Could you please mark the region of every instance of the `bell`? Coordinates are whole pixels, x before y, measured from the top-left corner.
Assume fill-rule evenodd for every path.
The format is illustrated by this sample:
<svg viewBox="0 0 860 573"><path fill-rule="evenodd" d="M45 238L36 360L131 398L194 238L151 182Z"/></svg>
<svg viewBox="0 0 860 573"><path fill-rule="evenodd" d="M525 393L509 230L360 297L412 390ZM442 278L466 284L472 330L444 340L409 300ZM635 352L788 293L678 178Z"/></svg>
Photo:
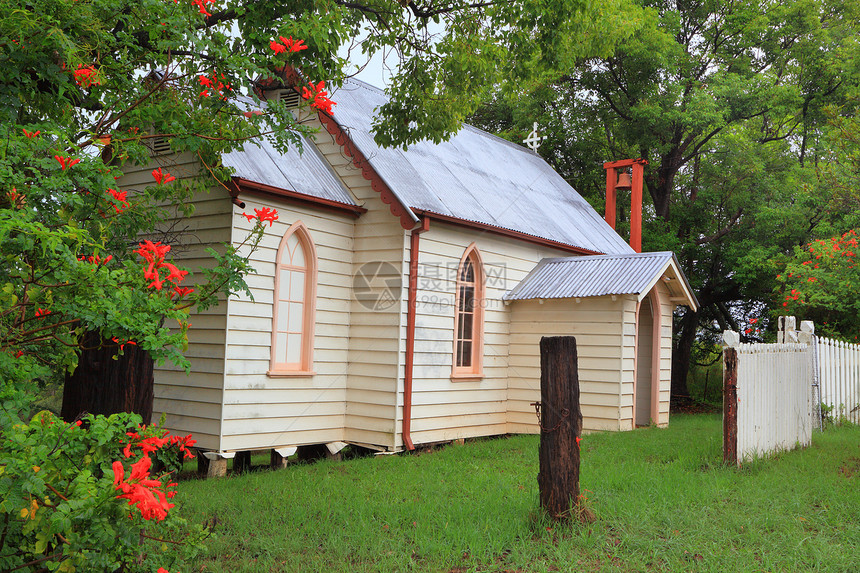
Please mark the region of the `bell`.
<svg viewBox="0 0 860 573"><path fill-rule="evenodd" d="M632 185L631 174L626 170L624 170L619 173L616 185L616 189L631 189Z"/></svg>

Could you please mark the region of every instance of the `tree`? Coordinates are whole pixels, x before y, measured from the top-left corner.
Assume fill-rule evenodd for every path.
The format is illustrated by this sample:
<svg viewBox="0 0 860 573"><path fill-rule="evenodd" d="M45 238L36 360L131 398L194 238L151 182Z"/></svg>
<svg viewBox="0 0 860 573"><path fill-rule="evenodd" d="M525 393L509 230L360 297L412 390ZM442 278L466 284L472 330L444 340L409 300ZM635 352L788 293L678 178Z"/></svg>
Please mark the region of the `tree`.
<svg viewBox="0 0 860 573"><path fill-rule="evenodd" d="M827 157L827 105L843 105L850 114L850 95L858 84L854 56L858 3L823 0L798 0L791 2L642 2L651 22L609 57L579 61L563 78L538 90L530 103L498 101L511 112L485 110L480 116L520 135L535 119L550 128L541 152L600 209L603 203L603 161L636 156L649 160L645 178L647 192L643 241L645 250L675 250L702 306L698 312L682 311L677 317L673 361L673 395L687 395L686 378L698 338L708 349L720 328L736 329L745 316L758 316L770 304L774 286L769 259L807 241L811 231L835 213L826 209L830 194L815 166Z"/></svg>
<svg viewBox="0 0 860 573"><path fill-rule="evenodd" d="M99 332L103 340L132 341L145 351L180 361L183 332L168 332L163 323L169 312L186 312L191 306L212 303L217 292L242 287L234 272L244 264L228 252L209 289L199 289L178 306L148 297L144 279L131 280L142 260L134 255L135 237L154 228L165 204L184 205L189 194L227 180L230 174L219 164L220 155L256 138L267 137L281 149L298 144L302 127L279 102L269 102L263 114L247 113L249 105L257 105L258 82L280 74L286 65L297 72L311 105L330 112L332 103L319 79L336 88L344 76L344 61L335 55L337 47L365 27L371 30L359 47L368 54L390 45L402 55L401 72L393 78L392 97L377 126L377 139L387 144L406 144L426 136L437 140L451 133L480 100L487 85L541 78L585 53L606 53L612 44L593 35L591 41L569 42L571 36L593 30L599 18L580 0L470 3L450 0L423 4L385 0L358 2L323 0L258 2L202 0L87 0L2 0L4 18L0 26L0 53L6 72L0 83L0 114L7 140L0 175L5 190L2 208L4 272L4 352L59 370L75 367L77 343L85 331ZM173 151L195 153L204 167L199 179L179 182L155 181L143 188L126 191L112 189L125 161L146 163L153 139L166 137ZM446 25L443 32L430 32L433 22ZM34 316L39 307L49 310L51 315Z"/></svg>
<svg viewBox="0 0 860 573"><path fill-rule="evenodd" d="M603 17L626 6L622 0L592 8L586 0L520 0L500 2L383 0L0 0L0 58L5 72L0 80L0 186L0 436L8 446L0 452L2 504L0 568L12 570L30 566L66 571L78 567L111 571L139 563L134 554L148 524L138 520L112 530L111 521L128 514L125 500L140 509L140 520L157 520L168 510L169 477L150 475L150 457L169 439L131 416L91 416L66 424L46 414L29 417L33 381L58 378L87 362L84 390L97 379L109 380L106 364L140 366L146 356L183 365L189 314L243 288L247 262L233 244L211 253L215 266L192 277L171 262L169 241L153 236L167 209L189 209L189 196L229 181L229 171L219 162L222 154L266 137L281 151L300 143L299 134L306 130L280 102L260 103L258 91L273 78L294 77L307 105L336 116L336 89L345 76L345 61L336 55L338 46L367 31L356 47L367 54L390 47L401 55L401 65L375 131L378 142L403 146L423 138L440 140L456 129L492 85L532 84L567 68L576 56L609 54L615 41L597 33ZM116 187L127 163L147 164L155 140L166 140L173 152L194 155L202 168L198 177L179 181L167 171L154 170L150 181L130 190ZM248 242L252 248L277 213L262 208ZM114 387L129 383L126 376L114 378Z"/></svg>

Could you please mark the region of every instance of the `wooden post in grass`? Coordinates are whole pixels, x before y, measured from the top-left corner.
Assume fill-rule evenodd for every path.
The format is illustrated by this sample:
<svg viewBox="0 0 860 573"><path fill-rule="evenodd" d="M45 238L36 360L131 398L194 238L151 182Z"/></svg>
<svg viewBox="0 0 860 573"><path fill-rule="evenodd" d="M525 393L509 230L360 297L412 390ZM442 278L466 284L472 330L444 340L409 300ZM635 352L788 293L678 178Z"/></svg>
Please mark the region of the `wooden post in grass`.
<svg viewBox="0 0 860 573"><path fill-rule="evenodd" d="M541 431L539 458L540 469L538 478L539 486L540 504L553 519L566 519L570 517L570 509L579 502L579 471L580 461L579 438L582 427L576 344L575 337L543 337L540 342L541 364L541 401L539 405L539 420Z"/></svg>
<svg viewBox="0 0 860 573"><path fill-rule="evenodd" d="M723 454L724 463L737 465L738 461L737 443L738 439L738 413L737 390L738 359L736 346L739 342L739 333L731 331L725 331L723 337L725 345L723 349L724 366L723 389Z"/></svg>

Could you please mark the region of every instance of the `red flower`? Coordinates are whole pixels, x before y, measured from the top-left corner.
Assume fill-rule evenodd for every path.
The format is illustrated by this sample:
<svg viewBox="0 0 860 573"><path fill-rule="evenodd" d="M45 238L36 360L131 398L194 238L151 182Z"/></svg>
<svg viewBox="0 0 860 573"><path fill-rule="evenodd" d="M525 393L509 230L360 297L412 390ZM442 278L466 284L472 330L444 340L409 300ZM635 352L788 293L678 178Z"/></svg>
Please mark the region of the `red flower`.
<svg viewBox="0 0 860 573"><path fill-rule="evenodd" d="M40 308L39 307L35 314L35 317L40 317L45 316L52 313L51 312L51 311L46 309Z"/></svg>
<svg viewBox="0 0 860 573"><path fill-rule="evenodd" d="M182 298L194 292L194 289L189 287L180 287L176 286L178 287L174 287L174 292L181 298Z"/></svg>
<svg viewBox="0 0 860 573"><path fill-rule="evenodd" d="M166 268L170 273L163 279L166 281L170 281L178 285L178 283L182 281L189 271L181 270L174 265L166 262L161 264L159 268Z"/></svg>
<svg viewBox="0 0 860 573"><path fill-rule="evenodd" d="M324 82L320 81L316 86L311 82L309 82L310 90L307 86L303 88L302 97L308 100L312 100L310 105L330 115L332 114L332 106L337 104L328 98L328 92L324 90Z"/></svg>
<svg viewBox="0 0 860 573"><path fill-rule="evenodd" d="M74 77L77 84L82 87L89 87L92 85L100 85L101 82L97 79L97 71L93 65L86 65L88 66L79 65L77 70L73 72Z"/></svg>
<svg viewBox="0 0 860 573"><path fill-rule="evenodd" d="M67 167L69 168L80 162L80 159L73 159L70 157L62 157L58 155L53 156L60 164L64 171Z"/></svg>
<svg viewBox="0 0 860 573"><path fill-rule="evenodd" d="M114 482L115 489L118 488L120 483L124 481L125 471L123 465L121 461L117 460L112 463L112 467L114 475Z"/></svg>
<svg viewBox="0 0 860 573"><path fill-rule="evenodd" d="M116 461L111 465L114 472L114 488L123 492L115 497L119 499L127 499L129 504L136 506L145 520L155 519L159 521L163 520L167 513L174 505L167 501L168 495L160 489L164 486L160 480L151 478L149 472L152 462L148 456L144 456L139 461L132 465L131 474L126 481L124 469L121 462Z"/></svg>
<svg viewBox="0 0 860 573"><path fill-rule="evenodd" d="M163 173L160 167L157 169L152 171L152 175L158 185L163 183L165 184L173 181L177 178L168 173Z"/></svg>
<svg viewBox="0 0 860 573"><path fill-rule="evenodd" d="M179 445L180 452L184 452L184 458L192 459L196 456L187 448L193 447L197 440L192 439L192 435L190 434L184 437L176 436L172 436L170 439L170 443Z"/></svg>
<svg viewBox="0 0 860 573"><path fill-rule="evenodd" d="M204 75L200 75L198 79L200 84L207 87L213 87L212 81L208 77Z"/></svg>
<svg viewBox="0 0 860 573"><path fill-rule="evenodd" d="M131 340L127 340L124 342L120 343L119 339L117 337L113 337L111 340L120 346L120 350L123 350L125 345L127 344L132 345L136 345L136 342L135 342ZM126 457L130 457L131 453L129 448L128 452L129 452L126 456ZM130 445L126 447L130 447Z"/></svg>
<svg viewBox="0 0 860 573"><path fill-rule="evenodd" d="M21 350L20 350L15 354L15 358L19 358L25 353Z"/></svg>
<svg viewBox="0 0 860 573"><path fill-rule="evenodd" d="M215 0L192 0L192 3L199 8L199 12L207 16L212 16L212 14L206 9L205 4L208 3L214 3Z"/></svg>
<svg viewBox="0 0 860 573"><path fill-rule="evenodd" d="M164 282L168 281L177 286L184 279L188 272L180 269L171 263L164 262L164 257L170 250L170 246L161 244L160 242L156 243L147 240L139 244L139 249L132 251L143 257L149 264L144 273L144 278L152 281L148 286L157 290L161 290L163 286ZM163 268L168 270L168 274L162 278L159 271Z"/></svg>
<svg viewBox="0 0 860 573"><path fill-rule="evenodd" d="M32 132L28 132L28 130L24 129L23 128L23 133L24 133L26 137L31 139L39 135L41 131Z"/></svg>
<svg viewBox="0 0 860 573"><path fill-rule="evenodd" d="M277 210L266 208L261 209L255 209L255 213L261 222L269 222L271 227L274 221L278 219L278 215Z"/></svg>
<svg viewBox="0 0 860 573"><path fill-rule="evenodd" d="M255 214L251 215L243 212L241 215L245 217L250 221L257 219L262 223L268 221L271 227L274 221L278 220L278 214L277 210L268 208L263 208L261 209L255 209Z"/></svg>
<svg viewBox="0 0 860 573"><path fill-rule="evenodd" d="M749 320L750 324L755 324L759 321L758 320L757 318L753 318Z"/></svg>
<svg viewBox="0 0 860 573"><path fill-rule="evenodd" d="M117 213L121 213L130 206L129 202L127 200L127 191L120 191L112 189L108 189L106 192L112 196L119 204L115 204L114 207Z"/></svg>
<svg viewBox="0 0 860 573"><path fill-rule="evenodd" d="M303 44L304 41L300 39L294 41L292 37L286 38L279 36L279 38L283 43L286 50L290 52L297 52L303 50L308 49L308 46Z"/></svg>
<svg viewBox="0 0 860 573"><path fill-rule="evenodd" d="M287 52L287 48L283 45L273 40L270 43L270 49L272 49L276 54L281 53Z"/></svg>

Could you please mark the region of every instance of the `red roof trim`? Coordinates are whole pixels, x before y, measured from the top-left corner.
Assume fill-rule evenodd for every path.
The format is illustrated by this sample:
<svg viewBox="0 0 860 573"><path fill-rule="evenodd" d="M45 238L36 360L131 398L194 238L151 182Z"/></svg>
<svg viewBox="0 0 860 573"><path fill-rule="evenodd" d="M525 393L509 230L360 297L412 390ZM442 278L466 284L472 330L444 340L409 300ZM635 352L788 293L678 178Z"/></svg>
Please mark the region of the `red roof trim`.
<svg viewBox="0 0 860 573"><path fill-rule="evenodd" d="M350 157L356 168L360 169L364 178L370 182L373 190L379 193L381 200L388 205L392 214L399 218L402 228L409 230L415 227L417 223L413 218L411 210L399 200L352 141L348 135L334 119L326 113L319 111L318 116L328 133L335 137L336 143L341 146L345 154Z"/></svg>
<svg viewBox="0 0 860 573"><path fill-rule="evenodd" d="M290 199L305 203L309 203L325 209L341 212L346 212L357 218L368 210L356 205L351 205L327 199L316 197L310 195L250 181L239 177L233 177L233 192L230 193L235 199L243 192L248 192Z"/></svg>
<svg viewBox="0 0 860 573"><path fill-rule="evenodd" d="M481 230L500 235L514 238L535 244L555 248L576 254L589 255L599 255L604 253L590 250L560 242L532 235L525 233L474 221L470 221L447 215L440 214L425 210L417 209L412 209L416 214L423 217L457 225L464 227Z"/></svg>

